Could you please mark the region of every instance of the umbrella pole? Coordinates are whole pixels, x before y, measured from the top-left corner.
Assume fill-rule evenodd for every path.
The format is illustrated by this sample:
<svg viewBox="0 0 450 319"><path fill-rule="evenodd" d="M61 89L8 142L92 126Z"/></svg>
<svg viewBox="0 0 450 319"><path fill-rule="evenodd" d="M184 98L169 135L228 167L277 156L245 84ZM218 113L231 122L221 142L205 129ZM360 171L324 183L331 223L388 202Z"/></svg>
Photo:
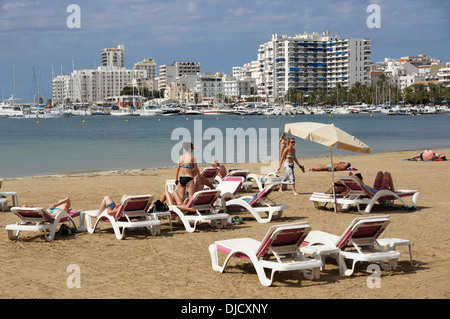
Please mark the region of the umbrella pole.
<svg viewBox="0 0 450 319"><path fill-rule="evenodd" d="M336 195L335 191L334 182L334 173L333 162L332 147L330 147L330 152L331 164L332 182L333 197L334 207L334 211L336 214L337 210Z"/></svg>

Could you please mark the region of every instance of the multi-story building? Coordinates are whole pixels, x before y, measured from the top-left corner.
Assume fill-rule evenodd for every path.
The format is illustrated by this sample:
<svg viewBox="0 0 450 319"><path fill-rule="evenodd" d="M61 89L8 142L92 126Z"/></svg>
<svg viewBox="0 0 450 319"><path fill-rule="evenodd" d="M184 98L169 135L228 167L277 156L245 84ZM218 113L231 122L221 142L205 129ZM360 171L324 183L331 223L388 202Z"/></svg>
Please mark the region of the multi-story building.
<svg viewBox="0 0 450 319"><path fill-rule="evenodd" d="M175 62L171 65L161 65L159 69L160 70L159 75L159 90L165 89L167 84L175 81L175 80L183 75L196 75L201 73L201 67L200 62Z"/></svg>
<svg viewBox="0 0 450 319"><path fill-rule="evenodd" d="M134 65L134 69L137 70L145 70L146 72L145 79L149 79L153 80L156 79L157 75L157 65L154 59L143 59L145 60L139 62Z"/></svg>
<svg viewBox="0 0 450 319"><path fill-rule="evenodd" d="M209 103L219 102L224 95L222 77L221 75L216 75L205 73L200 76L197 81L195 91L200 93L201 99L202 97L202 102Z"/></svg>
<svg viewBox="0 0 450 319"><path fill-rule="evenodd" d="M101 66L104 67L117 67L121 68L125 66L124 59L124 50L125 50L123 45L119 45L118 48L105 48L101 54Z"/></svg>
<svg viewBox="0 0 450 319"><path fill-rule="evenodd" d="M420 54L417 56L405 56L398 59L398 62L408 62L418 67L424 65L431 65L431 63L436 62L442 62L438 59L432 58L430 57L426 54Z"/></svg>
<svg viewBox="0 0 450 319"><path fill-rule="evenodd" d="M52 87L53 89L53 99L54 103L64 103L67 101L85 103L100 103L113 96L119 96L122 89L126 86L134 85L147 77L147 70L139 69L129 70L123 66L124 58L124 47L120 45L118 49L106 49L101 53L102 65L96 69L75 70L69 75L61 75L53 79Z"/></svg>
<svg viewBox="0 0 450 319"><path fill-rule="evenodd" d="M327 46L327 88L330 89L338 86L350 88L357 82L364 84L370 84L370 66L371 44L369 39L359 38L351 38L332 41L328 41Z"/></svg>
<svg viewBox="0 0 450 319"><path fill-rule="evenodd" d="M450 62L447 62L445 67L439 69L438 75L439 83L442 83L447 86L450 86Z"/></svg>
<svg viewBox="0 0 450 319"><path fill-rule="evenodd" d="M224 96L231 99L235 101L249 97L254 94L256 94L256 80L248 76L244 77L240 77L225 75L222 79L223 88L223 92Z"/></svg>
<svg viewBox="0 0 450 319"><path fill-rule="evenodd" d="M259 69L258 94L262 97L272 101L283 97L290 88L310 92L320 88L332 88L339 84L344 87L351 87L355 82L370 83L369 71L370 65L370 39L346 39L340 40L338 36L332 35L327 31L321 34L315 32L311 34L306 32L292 36L272 34L272 40L260 46L258 53Z"/></svg>

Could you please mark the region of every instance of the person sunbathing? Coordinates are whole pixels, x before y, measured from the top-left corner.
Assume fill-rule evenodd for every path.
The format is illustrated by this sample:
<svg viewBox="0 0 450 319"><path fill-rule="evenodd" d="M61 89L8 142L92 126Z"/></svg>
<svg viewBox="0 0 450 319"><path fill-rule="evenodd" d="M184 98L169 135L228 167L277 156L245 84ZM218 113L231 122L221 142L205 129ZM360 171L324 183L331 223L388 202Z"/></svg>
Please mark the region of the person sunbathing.
<svg viewBox="0 0 450 319"><path fill-rule="evenodd" d="M195 213L197 209L190 207L188 207L176 190L172 193L166 191L163 195L160 200L162 203L166 203L168 206L175 205L182 211Z"/></svg>
<svg viewBox="0 0 450 319"><path fill-rule="evenodd" d="M336 171L343 171L350 168L351 167L351 163L349 163L341 161L342 162L334 163L333 166L333 170ZM329 165L325 165L314 168L308 168L309 171L331 171L331 164L327 164Z"/></svg>
<svg viewBox="0 0 450 319"><path fill-rule="evenodd" d="M102 201L100 205L99 209L96 215L91 216L93 217L98 217L106 208L108 215L113 216L120 210L124 201L128 195L124 194L122 197L119 205L116 205L112 198L109 196L105 196Z"/></svg>
<svg viewBox="0 0 450 319"><path fill-rule="evenodd" d="M444 154L436 153L432 150L424 150L423 152L418 155L413 157L415 159L420 161L421 160L425 161L442 160L446 160L446 156L442 155Z"/></svg>
<svg viewBox="0 0 450 319"><path fill-rule="evenodd" d="M366 187L374 194L381 190L389 190L393 192L395 192L395 190L392 176L389 172L385 171L387 172L378 171L374 181L374 183L373 187L371 187L365 184ZM363 178L361 174L359 173L358 173L354 175L357 177L363 182ZM350 176L353 173L349 173Z"/></svg>
<svg viewBox="0 0 450 319"><path fill-rule="evenodd" d="M217 160L213 161L211 165L214 167L218 167L219 169L218 177L223 178L227 175L227 173L226 169L224 165L219 163L220 162L216 159Z"/></svg>
<svg viewBox="0 0 450 319"><path fill-rule="evenodd" d="M61 200L56 203L50 205L48 209L48 211L53 215L51 216L55 216L57 215L59 211L63 211L68 212L71 210L71 201L69 197L67 197Z"/></svg>

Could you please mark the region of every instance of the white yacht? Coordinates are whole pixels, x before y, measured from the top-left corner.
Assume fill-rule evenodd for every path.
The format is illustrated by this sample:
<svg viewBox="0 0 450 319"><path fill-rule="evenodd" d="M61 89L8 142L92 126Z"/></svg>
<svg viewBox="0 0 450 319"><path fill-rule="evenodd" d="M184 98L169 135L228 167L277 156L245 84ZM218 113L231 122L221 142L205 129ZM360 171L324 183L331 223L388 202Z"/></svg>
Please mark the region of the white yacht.
<svg viewBox="0 0 450 319"><path fill-rule="evenodd" d="M140 116L158 116L163 114L163 112L160 107L148 105L142 108L140 112Z"/></svg>
<svg viewBox="0 0 450 319"><path fill-rule="evenodd" d="M22 117L23 115L23 110L22 105L14 103L13 101L21 100L19 99L15 99L13 94L7 101L3 102L0 103L0 117Z"/></svg>
<svg viewBox="0 0 450 319"><path fill-rule="evenodd" d="M23 115L22 109L20 106L12 104L12 103L5 102L1 102L0 105L0 117L22 117Z"/></svg>
<svg viewBox="0 0 450 319"><path fill-rule="evenodd" d="M44 108L40 107L42 108L30 108L29 112L24 112L23 115L24 118L66 118L70 116L71 115L70 111L65 111L61 108Z"/></svg>

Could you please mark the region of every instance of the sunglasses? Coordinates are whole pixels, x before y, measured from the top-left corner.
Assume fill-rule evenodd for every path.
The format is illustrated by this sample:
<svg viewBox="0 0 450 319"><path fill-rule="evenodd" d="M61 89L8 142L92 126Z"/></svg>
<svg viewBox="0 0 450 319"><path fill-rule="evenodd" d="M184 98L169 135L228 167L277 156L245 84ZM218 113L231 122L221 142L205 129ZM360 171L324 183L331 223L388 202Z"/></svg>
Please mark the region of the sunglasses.
<svg viewBox="0 0 450 319"><path fill-rule="evenodd" d="M294 144L295 144L295 141L292 141L289 143Z"/></svg>

